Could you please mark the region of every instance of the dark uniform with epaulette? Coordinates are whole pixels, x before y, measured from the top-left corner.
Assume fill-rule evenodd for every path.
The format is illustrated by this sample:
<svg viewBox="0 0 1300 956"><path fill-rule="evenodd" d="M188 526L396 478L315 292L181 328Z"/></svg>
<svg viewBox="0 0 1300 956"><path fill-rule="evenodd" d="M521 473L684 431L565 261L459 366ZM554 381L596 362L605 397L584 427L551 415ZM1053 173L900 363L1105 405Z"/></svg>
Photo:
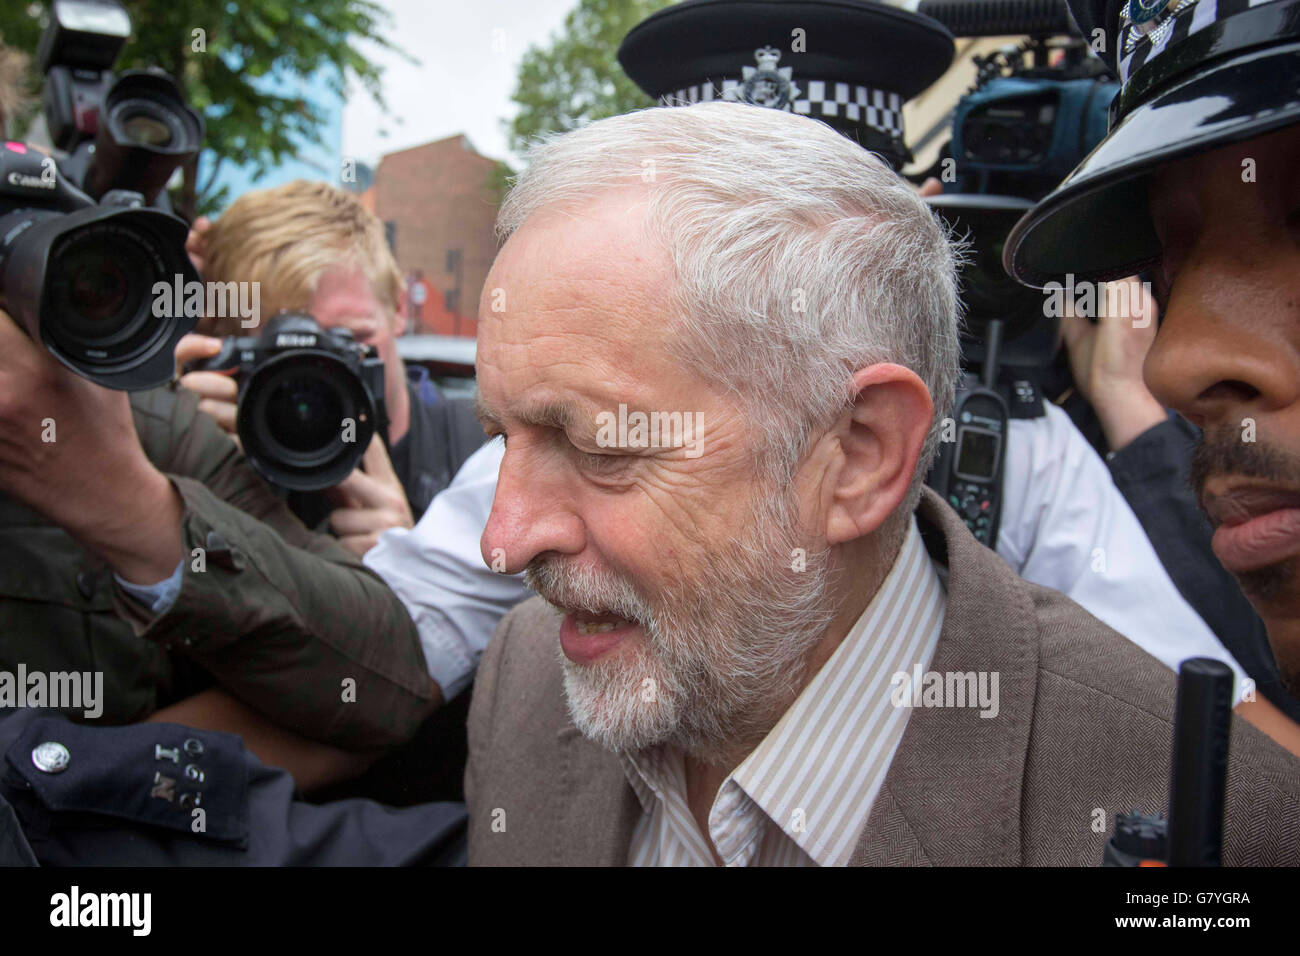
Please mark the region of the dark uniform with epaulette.
<svg viewBox="0 0 1300 956"><path fill-rule="evenodd" d="M398 810L362 798L315 805L297 799L293 779L285 771L262 764L234 735L161 722L111 728L76 723L47 710L5 710L0 717L0 865L260 865L464 865L465 809L461 803L430 803Z"/></svg>

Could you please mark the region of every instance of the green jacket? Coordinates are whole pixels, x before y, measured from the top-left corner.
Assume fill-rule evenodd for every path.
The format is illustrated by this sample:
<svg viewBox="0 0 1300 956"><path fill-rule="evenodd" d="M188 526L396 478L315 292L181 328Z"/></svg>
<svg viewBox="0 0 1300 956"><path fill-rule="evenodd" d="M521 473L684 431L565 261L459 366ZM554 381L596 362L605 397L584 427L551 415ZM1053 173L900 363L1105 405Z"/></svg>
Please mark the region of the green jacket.
<svg viewBox="0 0 1300 956"><path fill-rule="evenodd" d="M132 395L136 428L147 457L170 478L184 501L183 535L186 556L180 593L166 612L157 616L119 588L110 569L42 517L14 501L0 497L0 669L14 673L20 661L31 671L103 671L103 723L131 723L213 682L272 720L309 738L353 750L385 749L409 738L429 711L430 688L416 629L402 603L383 581L330 537L309 532L254 470L210 417L197 413L197 397L175 385Z"/></svg>

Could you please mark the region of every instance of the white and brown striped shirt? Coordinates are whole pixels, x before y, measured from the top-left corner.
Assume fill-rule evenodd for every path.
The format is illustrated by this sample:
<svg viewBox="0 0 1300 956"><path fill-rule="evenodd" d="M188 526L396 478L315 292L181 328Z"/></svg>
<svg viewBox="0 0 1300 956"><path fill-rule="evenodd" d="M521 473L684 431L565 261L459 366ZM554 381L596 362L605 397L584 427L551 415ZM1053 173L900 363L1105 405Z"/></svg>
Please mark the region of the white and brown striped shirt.
<svg viewBox="0 0 1300 956"><path fill-rule="evenodd" d="M710 835L723 862L728 866L845 865L852 854L906 726L911 708L890 701L896 673L911 674L917 664L923 669L932 658L944 618L946 595L913 521L885 582L837 649L761 743L724 781L709 812ZM630 844L628 863L640 866L714 865L713 856L687 805L683 755L673 747L657 747L621 755L624 769L644 811Z"/></svg>

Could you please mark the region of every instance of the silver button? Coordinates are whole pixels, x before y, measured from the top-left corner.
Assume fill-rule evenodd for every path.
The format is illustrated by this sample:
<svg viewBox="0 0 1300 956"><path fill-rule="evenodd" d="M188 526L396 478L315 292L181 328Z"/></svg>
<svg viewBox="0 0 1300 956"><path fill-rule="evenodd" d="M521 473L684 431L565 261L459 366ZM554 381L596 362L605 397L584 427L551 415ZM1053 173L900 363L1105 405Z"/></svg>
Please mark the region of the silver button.
<svg viewBox="0 0 1300 956"><path fill-rule="evenodd" d="M36 745L32 752L32 759L35 766L42 772L52 774L60 773L67 769L70 762L70 754L67 748L60 743L49 741Z"/></svg>

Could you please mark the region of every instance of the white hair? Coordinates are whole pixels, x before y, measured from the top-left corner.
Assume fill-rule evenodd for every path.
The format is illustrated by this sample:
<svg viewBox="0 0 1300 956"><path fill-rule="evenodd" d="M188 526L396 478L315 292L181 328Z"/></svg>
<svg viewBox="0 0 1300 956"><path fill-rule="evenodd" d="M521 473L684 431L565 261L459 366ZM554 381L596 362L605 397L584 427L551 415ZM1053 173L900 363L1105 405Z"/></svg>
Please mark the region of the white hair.
<svg viewBox="0 0 1300 956"><path fill-rule="evenodd" d="M851 376L860 367L889 361L912 369L930 390L936 417L923 448L905 508L911 512L937 447L941 420L949 413L959 372L957 254L940 221L906 181L875 156L818 121L751 105L713 102L686 107L658 107L606 119L534 144L498 215L497 233L504 240L541 208L586 202L605 190L640 187L648 192L647 229L671 256L677 281L671 300L680 325L671 347L685 367L736 397L763 438L754 448L758 473L776 482L792 478L812 442L854 398Z"/></svg>

